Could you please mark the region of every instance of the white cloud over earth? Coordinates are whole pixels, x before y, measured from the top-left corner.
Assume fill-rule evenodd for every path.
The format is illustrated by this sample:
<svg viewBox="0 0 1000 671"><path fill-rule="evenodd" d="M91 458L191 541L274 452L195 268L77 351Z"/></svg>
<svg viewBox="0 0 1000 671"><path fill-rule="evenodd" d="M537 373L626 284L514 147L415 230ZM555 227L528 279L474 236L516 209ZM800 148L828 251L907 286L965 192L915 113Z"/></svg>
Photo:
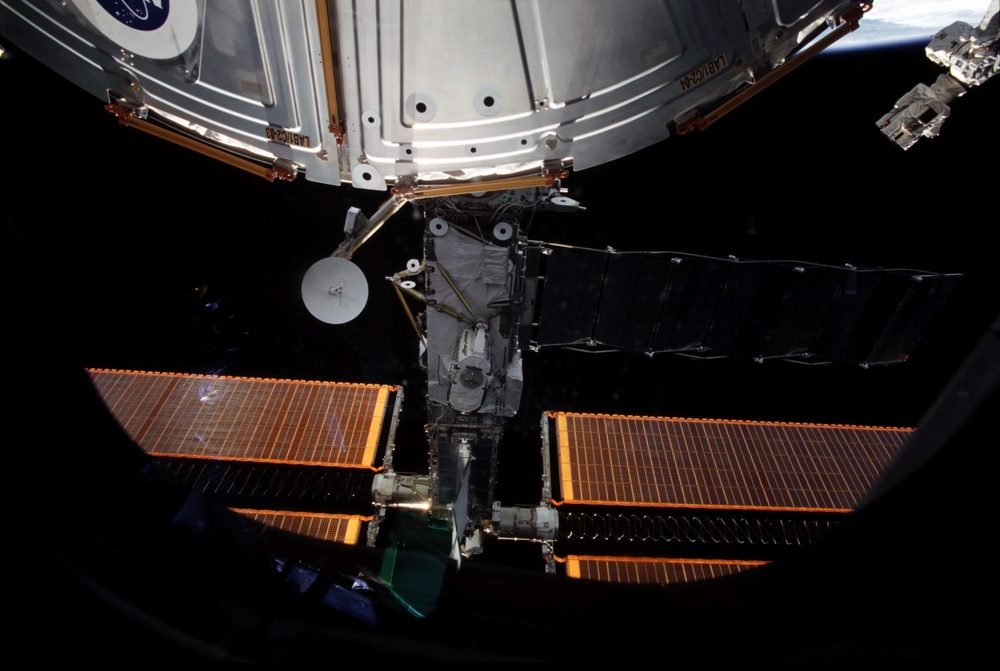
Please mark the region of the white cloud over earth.
<svg viewBox="0 0 1000 671"><path fill-rule="evenodd" d="M973 26L978 26L990 4L989 0L873 0L873 8L862 18L857 30L842 39L831 49L881 45L893 43L927 40L938 30L956 21L963 21Z"/></svg>

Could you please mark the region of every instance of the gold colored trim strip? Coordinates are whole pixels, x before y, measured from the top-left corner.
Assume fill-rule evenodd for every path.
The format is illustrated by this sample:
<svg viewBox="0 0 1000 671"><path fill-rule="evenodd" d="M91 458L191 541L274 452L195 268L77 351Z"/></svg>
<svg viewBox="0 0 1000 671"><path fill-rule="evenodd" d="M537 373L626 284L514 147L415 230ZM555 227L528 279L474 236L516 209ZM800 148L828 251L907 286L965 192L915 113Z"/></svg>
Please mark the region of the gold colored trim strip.
<svg viewBox="0 0 1000 671"><path fill-rule="evenodd" d="M334 52L331 35L331 27L329 10L327 0L316 0L316 6L322 63L329 114L328 120L329 130L335 135L337 145L342 145L344 136L339 115L339 105L336 90L336 78L334 72Z"/></svg>
<svg viewBox="0 0 1000 671"><path fill-rule="evenodd" d="M132 115L128 109L112 104L107 104L104 108L117 116L121 124L127 126L168 141L181 147L220 161L224 163L271 181L278 179L286 181L292 181L298 176L296 172L278 167L261 165L205 143L156 125Z"/></svg>

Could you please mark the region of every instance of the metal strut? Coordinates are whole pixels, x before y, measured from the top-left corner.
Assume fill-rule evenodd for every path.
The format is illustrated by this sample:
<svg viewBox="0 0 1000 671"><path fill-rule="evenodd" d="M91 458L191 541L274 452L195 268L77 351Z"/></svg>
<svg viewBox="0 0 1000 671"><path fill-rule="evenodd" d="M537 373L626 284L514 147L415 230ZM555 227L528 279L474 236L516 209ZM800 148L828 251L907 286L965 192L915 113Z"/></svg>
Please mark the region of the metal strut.
<svg viewBox="0 0 1000 671"><path fill-rule="evenodd" d="M382 205L370 219L365 216L356 208L351 208L348 220L350 224L345 227L346 238L331 256L348 259L394 214L408 202L406 198L398 194L392 196L386 201ZM352 222L350 214L354 215Z"/></svg>
<svg viewBox="0 0 1000 671"><path fill-rule="evenodd" d="M872 6L866 3L840 17L841 25L800 54L765 75L759 80L703 116L696 117L679 124L676 130L680 136L694 129L703 130L724 116L796 69L812 57L849 33L857 29L861 17Z"/></svg>

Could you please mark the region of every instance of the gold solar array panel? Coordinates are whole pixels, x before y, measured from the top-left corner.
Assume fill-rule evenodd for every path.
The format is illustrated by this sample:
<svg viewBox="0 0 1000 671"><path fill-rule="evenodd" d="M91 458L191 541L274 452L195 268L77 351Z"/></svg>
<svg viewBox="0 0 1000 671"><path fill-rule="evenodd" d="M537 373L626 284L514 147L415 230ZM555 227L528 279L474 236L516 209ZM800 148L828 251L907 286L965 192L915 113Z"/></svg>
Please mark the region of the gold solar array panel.
<svg viewBox="0 0 1000 671"><path fill-rule="evenodd" d="M348 544L357 544L362 523L370 520L356 515L345 515L280 511L270 511L232 508L233 511L272 527L326 541L333 541Z"/></svg>
<svg viewBox="0 0 1000 671"><path fill-rule="evenodd" d="M159 456L361 468L373 467L387 406L396 388L390 386L167 373L90 369L89 373L105 404L134 441L149 455Z"/></svg>
<svg viewBox="0 0 1000 671"><path fill-rule="evenodd" d="M685 419L561 413L546 414L555 429L561 497L563 503L726 509L847 512L854 509L910 436L914 429L859 426Z"/></svg>
<svg viewBox="0 0 1000 671"><path fill-rule="evenodd" d="M581 579L630 584L656 584L661 585L691 582L731 575L768 563L763 561L743 560L716 560L661 558L605 557L570 555L565 559L567 576Z"/></svg>

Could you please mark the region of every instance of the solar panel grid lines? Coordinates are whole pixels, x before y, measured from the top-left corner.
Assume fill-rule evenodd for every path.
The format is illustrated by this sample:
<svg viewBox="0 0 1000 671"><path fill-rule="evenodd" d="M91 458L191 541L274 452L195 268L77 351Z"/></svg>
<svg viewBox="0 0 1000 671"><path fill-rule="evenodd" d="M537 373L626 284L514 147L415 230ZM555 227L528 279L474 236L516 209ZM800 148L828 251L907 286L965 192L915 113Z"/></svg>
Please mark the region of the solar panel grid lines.
<svg viewBox="0 0 1000 671"><path fill-rule="evenodd" d="M807 493L812 497L814 505L819 506L818 497L822 491L829 493L829 488L820 477L825 471L820 463L820 458L816 449L809 449L801 459L803 485ZM814 429L807 427L796 427L801 440L808 441L810 445L818 446L819 442ZM830 441L835 442L835 436L830 436Z"/></svg>
<svg viewBox="0 0 1000 671"><path fill-rule="evenodd" d="M156 387L144 378L137 376L126 376L108 372L107 376L100 378L93 378L107 405L124 429L135 438L143 438L148 430L154 416L156 406L168 392L170 387L176 383L176 379L170 375L170 382L164 392L156 393Z"/></svg>
<svg viewBox="0 0 1000 671"><path fill-rule="evenodd" d="M823 504L819 494L823 489L822 484L817 481L815 475L821 472L816 457L822 447L820 441L816 440L816 433L813 428L797 426L793 428L793 435L797 435L799 440L809 447L800 454L796 454L795 459L797 468L798 484L801 489L801 495L814 507L819 507Z"/></svg>
<svg viewBox="0 0 1000 671"><path fill-rule="evenodd" d="M363 468L372 469L390 397L399 388L386 385L289 380L97 369L87 369L110 410L136 442L150 455Z"/></svg>
<svg viewBox="0 0 1000 671"><path fill-rule="evenodd" d="M836 434L828 437L831 445L831 454L816 456L816 468L820 485L816 487L817 491L830 498L839 501L839 505L846 506L848 502L845 498L847 494L844 484L846 477L838 460L834 455L844 451L844 447L840 443L840 436Z"/></svg>
<svg viewBox="0 0 1000 671"><path fill-rule="evenodd" d="M795 507L806 509L820 507L813 502L807 502L803 497L804 489L800 480L801 470L796 453L788 449L790 445L788 431L777 431L775 426L763 425L764 436L762 441L758 435L755 443L761 446L764 456L762 460L765 464L770 463L774 465L772 472L776 478L776 488L784 494L785 500Z"/></svg>
<svg viewBox="0 0 1000 671"><path fill-rule="evenodd" d="M233 417L237 408L248 414L254 414L256 397L252 389L244 390L221 379L208 379L186 378L182 384L187 387L187 393L174 395L173 399L177 412L168 425L185 427L184 435L176 443L180 452L193 456L220 458L228 455L226 447L235 443L227 443L233 424L243 424L242 417ZM273 441L270 434L263 444L273 446ZM243 396L239 404L234 404L237 395ZM261 455L264 460L270 460L272 455ZM248 413L247 403L252 403Z"/></svg>
<svg viewBox="0 0 1000 671"><path fill-rule="evenodd" d="M301 441L299 444L308 447L302 447L298 456L302 461L310 462L319 459L324 439L324 434L321 430L321 426L322 422L312 421L309 424L309 430L308 437ZM338 394L327 394L325 398L325 403L322 408L316 410L320 417L327 417L333 410Z"/></svg>
<svg viewBox="0 0 1000 671"><path fill-rule="evenodd" d="M750 454L740 449L735 440L736 436L731 432L723 432L721 426L715 427L723 436L730 454L735 455L738 460L736 467L744 482L744 491L749 499L748 503L750 507L765 508L771 504L767 499L767 491L762 481L759 466Z"/></svg>
<svg viewBox="0 0 1000 671"><path fill-rule="evenodd" d="M262 384L257 388L254 400L256 421L253 426L253 431L246 438L248 445L258 441L268 445L273 444L272 435L277 425L277 417L275 409L277 405L273 400L275 392L279 389L277 385L269 384Z"/></svg>
<svg viewBox="0 0 1000 671"><path fill-rule="evenodd" d="M149 433L153 440L142 445L151 454L165 453L172 445L177 452L190 454L194 456L205 456L204 444L211 435L203 435L197 431L198 426L207 423L200 417L212 400L211 394L204 388L195 389L196 400L190 399L191 389L191 378L183 378L178 381L178 385L165 400L165 405L170 408L169 414L156 414ZM214 432L214 426L209 429Z"/></svg>
<svg viewBox="0 0 1000 671"><path fill-rule="evenodd" d="M605 415L549 412L548 416L556 425L561 502L583 504L802 511L848 512L853 509L913 432L909 428Z"/></svg>
<svg viewBox="0 0 1000 671"><path fill-rule="evenodd" d="M566 566L566 575L573 578L628 584L657 584L662 585L692 582L731 575L770 563L762 560L734 560L600 556L570 555L561 560Z"/></svg>
<svg viewBox="0 0 1000 671"><path fill-rule="evenodd" d="M324 393L324 388L317 386L309 386L306 395L300 394L300 410L292 414L301 418L294 425L294 429L287 437L287 443L290 459L299 462L313 461L317 458L316 450L317 444L321 439L322 433L319 429L323 418L329 411L333 393Z"/></svg>
<svg viewBox="0 0 1000 671"><path fill-rule="evenodd" d="M225 453L235 445L244 444L239 438L244 417L252 414L253 407L248 407L248 402L252 399L254 389L234 382L230 383L222 378L201 381L209 387L198 387L198 419L203 420L192 424L192 433L199 442L198 448L206 455L216 452ZM221 402L214 401L221 396Z"/></svg>
<svg viewBox="0 0 1000 671"><path fill-rule="evenodd" d="M302 423L302 419L307 417L303 412L303 394L299 393L300 389L290 385L283 385L285 393L285 399L281 407L279 420L275 426L275 439L270 442L268 460L273 460L278 454L290 461L295 461L294 452L296 448L295 437Z"/></svg>
<svg viewBox="0 0 1000 671"><path fill-rule="evenodd" d="M289 511L277 511L236 508L229 508L235 512L266 525L317 539L357 545L362 523L369 522L371 518L354 515L346 515Z"/></svg>

